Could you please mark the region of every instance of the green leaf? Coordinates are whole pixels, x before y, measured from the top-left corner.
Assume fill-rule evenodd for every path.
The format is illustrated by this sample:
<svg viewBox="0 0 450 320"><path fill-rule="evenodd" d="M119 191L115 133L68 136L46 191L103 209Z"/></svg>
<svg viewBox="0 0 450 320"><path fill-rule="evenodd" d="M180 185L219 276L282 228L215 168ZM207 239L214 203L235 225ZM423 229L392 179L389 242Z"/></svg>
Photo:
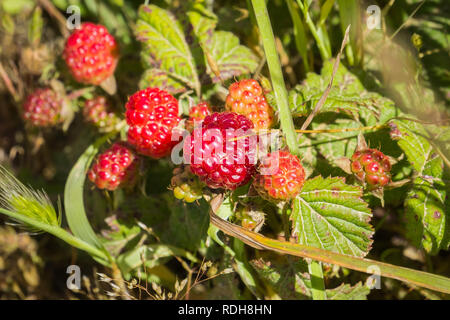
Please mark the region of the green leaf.
<svg viewBox="0 0 450 320"><path fill-rule="evenodd" d="M136 38L143 43L143 47L142 56L144 64L147 68L155 68L166 75L183 83L186 87L194 89L198 94L200 91L200 85L194 60L180 24L170 12L154 5L143 5L139 8L138 19L135 30ZM171 86L164 88L170 91ZM161 83L160 78L157 82Z"/></svg>
<svg viewBox="0 0 450 320"><path fill-rule="evenodd" d="M266 253L262 258L255 259L250 262L253 267L261 278L271 286L274 291L278 294L281 299L286 300L291 300L306 299L311 297L311 285L310 276L308 273L308 264L302 259L296 258L289 256L276 256L272 254L269 257Z"/></svg>
<svg viewBox="0 0 450 320"><path fill-rule="evenodd" d="M226 244L219 238L218 233L219 229L211 223L208 230L208 235L217 243L222 247L223 247L226 252L233 257L236 263L235 269L244 283L255 296L260 297L256 283L256 281L252 273L252 269L247 260L244 250L244 244L236 238L234 244L233 249ZM230 218L233 214L233 209L234 205L230 197L226 197L223 201L219 208L217 209L215 214L222 218L226 220Z"/></svg>
<svg viewBox="0 0 450 320"><path fill-rule="evenodd" d="M441 248L445 250L449 248L450 228L450 206L447 199L448 188L442 180L443 166L442 159L436 156L432 160L427 163L422 176L417 177L413 182L413 186L408 193L405 203L407 224L406 228L408 238L418 247L422 247L430 254L434 255L438 253Z"/></svg>
<svg viewBox="0 0 450 320"><path fill-rule="evenodd" d="M29 10L35 5L35 1L31 0L3 0L1 3L2 8L5 12L13 15L28 11Z"/></svg>
<svg viewBox="0 0 450 320"><path fill-rule="evenodd" d="M226 197L223 201L221 205L215 214L221 218L225 220L228 220L233 214L233 205L230 197ZM225 245L222 240L218 237L218 233L219 229L211 223L208 230L208 235L216 242L220 245L223 246Z"/></svg>
<svg viewBox="0 0 450 320"><path fill-rule="evenodd" d="M197 2L192 3L186 13L190 23L193 28L193 32L198 39L200 43L208 43L212 36L217 24L217 16L212 12L206 9L203 3Z"/></svg>
<svg viewBox="0 0 450 320"><path fill-rule="evenodd" d="M409 162L417 173L417 177L414 180L412 186L407 195L405 202L407 228L407 237L418 247L422 247L430 254L436 255L440 249L448 249L449 245L450 231L449 221L450 217L450 207L446 200L448 188L442 180L443 172L443 161L433 150L432 146L427 139L428 135L423 126L417 122L405 120L395 120L390 123L391 129L391 135L397 140L398 144L405 154Z"/></svg>
<svg viewBox="0 0 450 320"><path fill-rule="evenodd" d="M152 68L144 71L143 75L142 75L139 83L139 87L143 89L149 87L154 87L163 88L172 94L176 94L181 93L186 91L186 87L184 83L162 70L156 68Z"/></svg>
<svg viewBox="0 0 450 320"><path fill-rule="evenodd" d="M293 23L293 32L294 34L296 47L298 51L302 58L305 69L308 72L310 68L308 56L308 45L307 47L308 42L305 27L301 18L299 12L298 8L294 0L288 0L286 1Z"/></svg>
<svg viewBox="0 0 450 320"><path fill-rule="evenodd" d="M342 113L362 122L366 125L372 125L384 123L396 115L397 111L392 101L383 97L377 93L367 91L359 80L357 76L352 74L341 64L340 64L334 80L333 85L325 102L320 111L321 113L330 112ZM331 60L324 64L320 74L308 73L307 77L303 83L293 88L289 93L289 105L294 117L299 117L307 115L312 111L324 92L330 80L333 66Z"/></svg>
<svg viewBox="0 0 450 320"><path fill-rule="evenodd" d="M367 296L370 292L370 289L365 285L360 282L359 281L356 285L352 286L348 284L342 284L338 287L333 289L326 290L328 300L367 300Z"/></svg>
<svg viewBox="0 0 450 320"><path fill-rule="evenodd" d="M255 71L258 65L258 59L249 48L239 44L239 39L230 32L222 31L215 31L210 41L205 44L206 49L210 54L212 59L220 72L220 79L215 75L207 63L207 71L214 83L244 74L251 73Z"/></svg>
<svg viewBox="0 0 450 320"><path fill-rule="evenodd" d="M350 132L321 133L312 137L312 143L316 145L321 154L331 163L335 163L339 158L346 157L350 158L353 154L357 145L357 132L348 131ZM361 126L358 122L348 119L337 119L334 123L328 124L326 122L322 122L319 124L312 122L313 129L330 129L353 128L357 128Z"/></svg>
<svg viewBox="0 0 450 320"><path fill-rule="evenodd" d="M33 13L31 20L29 24L28 34L28 38L29 42L33 45L35 45L39 44L42 35L43 27L42 9L40 7L36 7L36 8Z"/></svg>
<svg viewBox="0 0 450 320"><path fill-rule="evenodd" d="M104 220L109 226L109 230L102 230L103 239L103 244L110 253L115 256L119 254L127 245L129 243L134 239L138 240L138 236L141 232L141 228L137 225L135 219L129 217L125 218L120 218L115 215L113 215Z"/></svg>
<svg viewBox="0 0 450 320"><path fill-rule="evenodd" d="M132 271L142 266L144 262L147 268L152 268L160 264L165 262L165 258L177 256L186 258L193 262L198 262L197 258L187 251L176 247L164 244L151 244L138 247L121 255L117 259L117 264L121 271L127 276Z"/></svg>
<svg viewBox="0 0 450 320"><path fill-rule="evenodd" d="M294 201L294 206L291 217L293 224L293 233L298 239L298 243L354 256L363 257L369 252L372 241L373 228L369 223L372 216L371 212L366 203L361 199L362 189L356 186L346 185L344 178L323 178L319 176L311 180L307 180L300 194Z"/></svg>
<svg viewBox="0 0 450 320"><path fill-rule="evenodd" d="M166 198L168 202L171 213L168 219L168 228L162 236L162 240L166 242L181 248L184 248L193 252L197 250L200 246L200 243L206 239L207 232L209 224L209 206L207 202L203 200L198 201L198 203L187 204L175 199L172 194ZM179 202L174 205L174 201Z"/></svg>
<svg viewBox="0 0 450 320"><path fill-rule="evenodd" d="M416 170L420 176L424 171L428 162L432 160L432 153L433 149L432 147L425 137L428 136L422 125L414 121L402 120L393 120L390 124L393 138L398 141L398 145L404 152L408 160L415 170Z"/></svg>
<svg viewBox="0 0 450 320"><path fill-rule="evenodd" d="M88 243L100 249L104 249L104 248L91 226L88 219L85 211L83 194L85 178L91 162L101 146L111 135L107 135L98 139L94 144L90 145L80 157L72 169L66 182L64 193L64 204L68 225L74 235Z"/></svg>

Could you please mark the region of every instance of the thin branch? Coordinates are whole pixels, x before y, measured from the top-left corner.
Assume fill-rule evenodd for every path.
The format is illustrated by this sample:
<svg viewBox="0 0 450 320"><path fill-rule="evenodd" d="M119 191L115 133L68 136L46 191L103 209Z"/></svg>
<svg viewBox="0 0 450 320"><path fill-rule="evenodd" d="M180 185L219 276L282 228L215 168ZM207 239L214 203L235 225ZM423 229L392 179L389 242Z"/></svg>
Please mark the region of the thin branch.
<svg viewBox="0 0 450 320"><path fill-rule="evenodd" d="M3 80L7 89L10 93L16 102L17 101L19 100L19 96L17 93L11 80L0 62L0 76Z"/></svg>
<svg viewBox="0 0 450 320"><path fill-rule="evenodd" d="M60 30L63 36L66 38L68 37L70 33L66 27L66 19L60 12L53 4L53 3L48 0L38 0L42 7L47 11L49 15L55 18L60 26Z"/></svg>

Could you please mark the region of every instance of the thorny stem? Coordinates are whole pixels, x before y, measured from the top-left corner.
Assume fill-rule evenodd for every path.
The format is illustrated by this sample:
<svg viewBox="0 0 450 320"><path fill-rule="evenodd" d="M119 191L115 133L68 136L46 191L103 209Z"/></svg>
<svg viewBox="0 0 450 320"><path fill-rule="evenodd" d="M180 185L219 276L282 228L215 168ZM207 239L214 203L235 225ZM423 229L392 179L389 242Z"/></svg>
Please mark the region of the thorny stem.
<svg viewBox="0 0 450 320"><path fill-rule="evenodd" d="M6 87L16 102L17 101L19 100L19 97L16 90L15 89L13 84L0 61L0 76L3 80L5 84Z"/></svg>

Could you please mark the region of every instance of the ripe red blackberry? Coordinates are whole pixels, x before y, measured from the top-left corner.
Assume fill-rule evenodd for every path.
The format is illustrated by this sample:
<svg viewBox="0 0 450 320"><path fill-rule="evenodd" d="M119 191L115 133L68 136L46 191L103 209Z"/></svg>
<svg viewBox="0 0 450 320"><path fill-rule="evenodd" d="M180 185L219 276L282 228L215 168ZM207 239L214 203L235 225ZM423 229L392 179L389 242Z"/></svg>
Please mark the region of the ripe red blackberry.
<svg viewBox="0 0 450 320"><path fill-rule="evenodd" d="M23 114L24 120L35 126L42 127L48 127L56 125L62 122L61 113L63 104L63 100L56 92L49 88L43 88L36 90L27 97L23 107Z"/></svg>
<svg viewBox="0 0 450 320"><path fill-rule="evenodd" d="M390 171L391 169L389 158L380 151L375 149L367 149L356 151L351 158L351 170L359 180L368 184L371 189L375 189L383 187L389 183L391 179Z"/></svg>
<svg viewBox="0 0 450 320"><path fill-rule="evenodd" d="M198 124L203 121L205 117L212 114L212 110L210 104L207 102L200 102L200 103L192 107L189 111L189 119L186 123L186 128L191 131L194 128L195 124Z"/></svg>
<svg viewBox="0 0 450 320"><path fill-rule="evenodd" d="M136 181L139 164L138 158L131 149L127 147L124 143L119 142L114 144L97 158L88 173L88 178L100 189L114 190L122 186L132 186Z"/></svg>
<svg viewBox="0 0 450 320"><path fill-rule="evenodd" d="M251 178L255 170L256 154L256 136L252 135L253 123L244 116L231 112L225 112L221 113L215 113L205 118L201 127L195 128L193 132L185 140L183 149L185 162L190 164L190 170L211 188L223 188L233 190L242 185L246 184Z"/></svg>
<svg viewBox="0 0 450 320"><path fill-rule="evenodd" d="M94 125L98 128L103 131L111 131L120 121L119 117L113 112L111 110L107 102L105 97L99 96L94 98L87 100L83 108L83 115L86 121Z"/></svg>
<svg viewBox="0 0 450 320"><path fill-rule="evenodd" d="M118 46L114 37L110 34L104 26L87 22L82 24L79 29L77 29L68 37L63 54L63 56L69 69L76 81L88 84L98 85L113 74L118 61Z"/></svg>
<svg viewBox="0 0 450 320"><path fill-rule="evenodd" d="M258 169L258 173L254 180L253 185L260 195L265 199L277 201L289 200L295 198L300 192L305 180L305 174L304 169L298 157L286 151L277 151L268 155L262 162Z"/></svg>
<svg viewBox="0 0 450 320"><path fill-rule="evenodd" d="M229 88L229 93L226 99L226 109L244 115L253 122L255 129L268 129L273 125L274 119L274 115L273 110L267 102L263 92L263 90L257 81L253 79L246 79L233 83Z"/></svg>
<svg viewBox="0 0 450 320"><path fill-rule="evenodd" d="M156 159L169 155L172 148L179 141L171 141L172 137L172 130L179 124L180 120L178 113L178 101L166 91L155 88L148 88L137 92L130 97L126 105L126 119L129 126L128 135L128 142L136 147L137 151L140 153Z"/></svg>

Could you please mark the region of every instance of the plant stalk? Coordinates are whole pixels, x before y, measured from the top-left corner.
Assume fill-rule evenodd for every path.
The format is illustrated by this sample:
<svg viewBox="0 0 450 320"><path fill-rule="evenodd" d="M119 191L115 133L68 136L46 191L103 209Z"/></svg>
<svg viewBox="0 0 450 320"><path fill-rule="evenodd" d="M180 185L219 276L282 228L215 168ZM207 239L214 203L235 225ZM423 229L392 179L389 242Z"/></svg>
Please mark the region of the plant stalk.
<svg viewBox="0 0 450 320"><path fill-rule="evenodd" d="M322 40L312 20L308 10L309 9L307 5L304 5L302 0L297 0L297 2L304 16L306 24L307 24L311 32L311 33L316 41L321 56L323 61L327 60L331 58L331 52L328 51L326 45Z"/></svg>

